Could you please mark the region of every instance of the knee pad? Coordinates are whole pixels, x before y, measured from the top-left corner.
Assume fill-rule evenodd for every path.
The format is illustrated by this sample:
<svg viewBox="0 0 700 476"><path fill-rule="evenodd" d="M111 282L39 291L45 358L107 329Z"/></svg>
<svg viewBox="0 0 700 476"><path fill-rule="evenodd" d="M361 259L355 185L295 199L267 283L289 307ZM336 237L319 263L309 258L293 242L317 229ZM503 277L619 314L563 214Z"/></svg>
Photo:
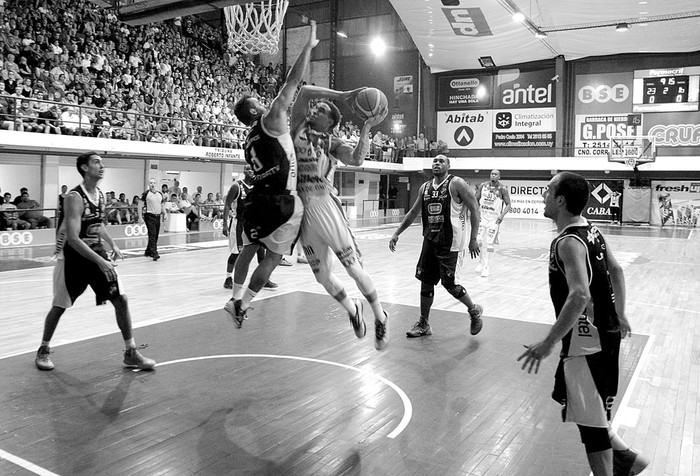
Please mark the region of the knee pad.
<svg viewBox="0 0 700 476"><path fill-rule="evenodd" d="M434 286L422 282L421 287L420 294L422 297L429 298L433 298L434 296Z"/></svg>
<svg viewBox="0 0 700 476"><path fill-rule="evenodd" d="M612 448L607 428L590 427L581 425L578 425L581 437L581 440L585 447L587 453L593 453L607 450Z"/></svg>
<svg viewBox="0 0 700 476"><path fill-rule="evenodd" d="M446 290L454 297L457 299L459 299L465 295L466 291L464 287L460 285L454 284L451 286L445 286Z"/></svg>

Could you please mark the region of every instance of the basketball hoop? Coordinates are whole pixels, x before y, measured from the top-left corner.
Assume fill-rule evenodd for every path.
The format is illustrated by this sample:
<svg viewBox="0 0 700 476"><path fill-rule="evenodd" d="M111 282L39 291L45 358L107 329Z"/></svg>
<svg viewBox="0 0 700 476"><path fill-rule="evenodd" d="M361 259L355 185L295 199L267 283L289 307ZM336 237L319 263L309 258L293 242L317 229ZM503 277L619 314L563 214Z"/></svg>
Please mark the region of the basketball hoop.
<svg viewBox="0 0 700 476"><path fill-rule="evenodd" d="M228 37L228 47L233 51L239 51L245 54L258 54L263 53L276 54L279 49L279 40L284 18L289 2L288 0L263 0L262 2L224 7Z"/></svg>

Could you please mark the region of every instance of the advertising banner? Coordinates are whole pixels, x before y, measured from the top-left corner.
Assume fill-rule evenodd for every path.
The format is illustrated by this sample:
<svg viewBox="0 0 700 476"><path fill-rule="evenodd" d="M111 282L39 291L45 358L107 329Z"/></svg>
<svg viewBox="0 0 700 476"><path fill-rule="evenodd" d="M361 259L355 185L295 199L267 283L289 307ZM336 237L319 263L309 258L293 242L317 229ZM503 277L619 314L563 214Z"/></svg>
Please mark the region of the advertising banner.
<svg viewBox="0 0 700 476"><path fill-rule="evenodd" d="M652 193L650 223L653 225L670 226L696 227L700 213L700 180L696 181L652 181Z"/></svg>
<svg viewBox="0 0 700 476"><path fill-rule="evenodd" d="M449 112L437 111L437 139L442 140L447 144L450 149L491 149L492 110L480 110L478 111L459 111Z"/></svg>
<svg viewBox="0 0 700 476"><path fill-rule="evenodd" d="M496 76L494 108L500 109L556 107L554 84L557 78L554 69L549 69L525 72L517 69L501 69Z"/></svg>
<svg viewBox="0 0 700 476"><path fill-rule="evenodd" d="M603 114L626 113L632 111L632 97L633 71L623 73L577 75L576 80L576 89L575 114Z"/></svg>
<svg viewBox="0 0 700 476"><path fill-rule="evenodd" d="M576 157L584 157L603 156L607 155L609 150L611 137L628 136L635 136L642 135L642 130L641 115L619 114L610 114L606 115L576 115L575 154Z"/></svg>
<svg viewBox="0 0 700 476"><path fill-rule="evenodd" d="M520 148L553 148L555 143L556 117L556 108L533 108L526 110L521 109L513 110L500 110L494 111L493 120L493 131L492 144L493 148L509 148L513 147Z"/></svg>
<svg viewBox="0 0 700 476"><path fill-rule="evenodd" d="M523 181L501 181L507 187L511 201L511 209L504 219L513 218L547 219L543 215L544 209L544 203L542 194L547 187L549 181L537 180L533 180L529 181L525 180Z"/></svg>
<svg viewBox="0 0 700 476"><path fill-rule="evenodd" d="M444 76L439 78L438 83L438 110L488 109L492 106L493 84L493 76L489 75L467 74L456 76Z"/></svg>
<svg viewBox="0 0 700 476"><path fill-rule="evenodd" d="M413 75L406 75L402 76L395 76L393 84L394 102L393 106L395 110L408 110L413 107L414 97L413 99L414 91Z"/></svg>
<svg viewBox="0 0 700 476"><path fill-rule="evenodd" d="M619 181L607 180L603 181L599 180L589 180L591 188L591 193L587 204L581 215L591 220L604 221L611 221L612 217L610 210L610 202L613 192L623 194L623 182ZM622 208L622 196L620 196L619 206Z"/></svg>
<svg viewBox="0 0 700 476"><path fill-rule="evenodd" d="M644 135L653 136L656 140L656 148L672 148L672 150L667 150L665 155L696 155L700 154L700 112L670 112L666 113L644 114Z"/></svg>

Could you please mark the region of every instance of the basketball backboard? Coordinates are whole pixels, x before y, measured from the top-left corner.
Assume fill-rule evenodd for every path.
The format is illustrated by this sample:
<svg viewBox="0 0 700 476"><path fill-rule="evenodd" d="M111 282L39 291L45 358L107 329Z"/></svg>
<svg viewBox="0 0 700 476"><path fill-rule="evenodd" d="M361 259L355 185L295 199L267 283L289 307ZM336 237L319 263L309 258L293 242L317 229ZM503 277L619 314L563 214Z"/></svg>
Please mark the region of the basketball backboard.
<svg viewBox="0 0 700 476"><path fill-rule="evenodd" d="M624 163L632 167L634 167L639 164L654 162L656 158L656 144L655 137L651 136L616 136L610 138L608 157L609 162L615 162Z"/></svg>

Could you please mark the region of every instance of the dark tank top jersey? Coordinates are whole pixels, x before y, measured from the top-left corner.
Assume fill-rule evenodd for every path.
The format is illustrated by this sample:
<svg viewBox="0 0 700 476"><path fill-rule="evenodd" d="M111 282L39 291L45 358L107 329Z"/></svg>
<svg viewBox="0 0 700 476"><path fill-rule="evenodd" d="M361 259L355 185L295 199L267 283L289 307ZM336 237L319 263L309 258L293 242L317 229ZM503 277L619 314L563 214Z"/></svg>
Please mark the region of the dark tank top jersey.
<svg viewBox="0 0 700 476"><path fill-rule="evenodd" d="M265 129L260 118L252 126L247 137L245 145L245 154L246 162L250 164L253 169L255 175L252 180L255 193L261 193L274 195L287 193L291 191L296 191L296 172L297 167L291 135L287 133L277 136L270 135Z"/></svg>
<svg viewBox="0 0 700 476"><path fill-rule="evenodd" d="M451 217L452 205L452 201L449 192L449 186L454 176L449 175L437 188L434 187L433 180L426 182L424 188L422 204L422 213L423 235L425 239L440 245L447 246L451 246L454 240L455 234Z"/></svg>
<svg viewBox="0 0 700 476"><path fill-rule="evenodd" d="M91 202L80 184L71 190L77 192L82 198L84 209L81 219L81 225L79 235L80 239L89 244L100 243L101 239L97 229L105 220L105 200L102 192L98 187L98 204L96 205ZM65 216L64 207L64 199L59 202L59 217L57 227L57 232L60 228Z"/></svg>
<svg viewBox="0 0 700 476"><path fill-rule="evenodd" d="M600 336L601 345L605 346L605 337L608 333L618 331L619 327L619 322L615 307L615 297L608 269L608 260L605 240L596 227L588 223L568 227L551 243L549 263L549 279L550 295L558 317L567 297L569 290L563 265L557 253L557 246L561 240L570 237L579 241L586 247L587 269L591 302L584 312L586 316L595 326ZM570 346L572 331L563 338L563 350L566 355Z"/></svg>

